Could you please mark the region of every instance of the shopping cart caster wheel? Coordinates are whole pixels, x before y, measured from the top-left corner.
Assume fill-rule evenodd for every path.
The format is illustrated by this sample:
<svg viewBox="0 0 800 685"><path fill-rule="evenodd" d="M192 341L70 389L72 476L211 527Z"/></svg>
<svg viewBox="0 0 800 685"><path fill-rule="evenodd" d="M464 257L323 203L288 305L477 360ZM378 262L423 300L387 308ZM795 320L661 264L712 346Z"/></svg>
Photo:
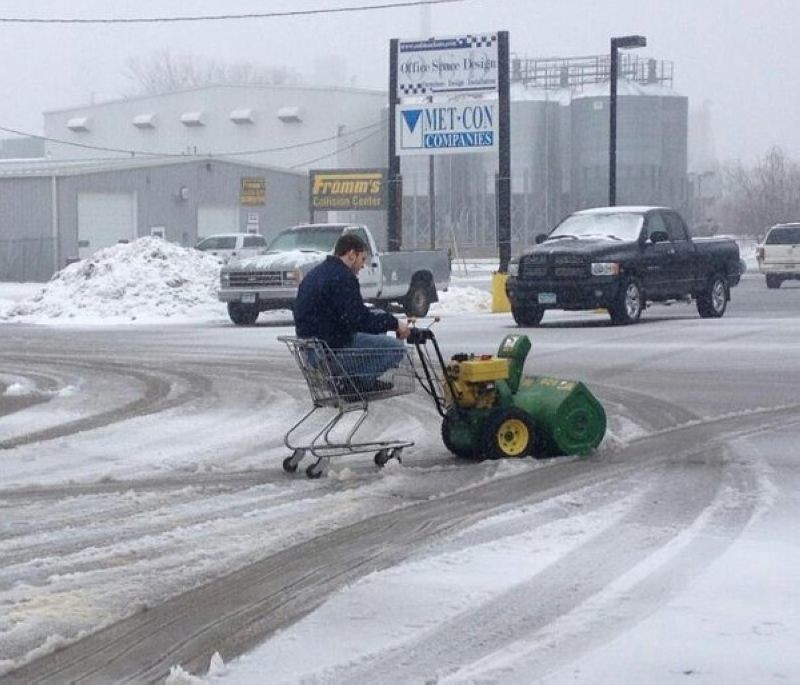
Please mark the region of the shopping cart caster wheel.
<svg viewBox="0 0 800 685"><path fill-rule="evenodd" d="M376 464L381 467L385 466L391 459L396 459L398 463L402 463L401 455L402 451L402 448L395 448L391 449L383 449L376 453L374 460Z"/></svg>
<svg viewBox="0 0 800 685"><path fill-rule="evenodd" d="M305 454L305 450L297 449L291 455L283 460L283 469L289 473L294 473L297 471L299 463L301 462Z"/></svg>
<svg viewBox="0 0 800 685"><path fill-rule="evenodd" d="M306 476L310 479L319 479L323 473L323 469L321 465L317 464L312 464L306 468Z"/></svg>

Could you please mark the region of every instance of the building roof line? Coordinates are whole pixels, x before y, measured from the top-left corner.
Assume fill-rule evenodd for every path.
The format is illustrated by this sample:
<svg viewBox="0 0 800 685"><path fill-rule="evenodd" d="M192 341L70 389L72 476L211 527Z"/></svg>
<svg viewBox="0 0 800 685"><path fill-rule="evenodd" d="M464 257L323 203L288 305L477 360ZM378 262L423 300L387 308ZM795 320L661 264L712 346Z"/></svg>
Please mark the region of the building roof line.
<svg viewBox="0 0 800 685"><path fill-rule="evenodd" d="M10 178L17 177L41 177L86 175L114 171L123 171L154 167L161 167L195 163L212 163L232 165L285 174L297 177L305 177L307 173L247 161L229 157L199 156L187 156L183 158L155 159L134 159L114 158L67 160L53 160L44 158L21 160L0 160L0 177Z"/></svg>
<svg viewBox="0 0 800 685"><path fill-rule="evenodd" d="M43 115L56 114L125 103L130 103L153 99L157 99L170 96L223 88L238 89L256 89L285 91L300 90L326 92L340 92L344 93L386 96L386 91L374 89L367 89L336 86L315 86L303 84L269 84L247 83L237 84L230 83L226 84L214 84L194 87L160 93L146 94L118 98L73 106L47 110L43 111Z"/></svg>

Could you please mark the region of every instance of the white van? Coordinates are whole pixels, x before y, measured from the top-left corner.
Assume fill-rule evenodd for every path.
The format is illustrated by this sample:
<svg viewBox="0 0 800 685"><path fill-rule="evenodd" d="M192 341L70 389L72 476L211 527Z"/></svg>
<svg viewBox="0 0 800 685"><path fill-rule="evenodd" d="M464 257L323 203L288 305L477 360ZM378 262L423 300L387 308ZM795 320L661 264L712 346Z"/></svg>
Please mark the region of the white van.
<svg viewBox="0 0 800 685"><path fill-rule="evenodd" d="M763 243L756 248L756 255L760 272L765 275L767 287L771 289L779 288L783 280L800 279L800 223L786 223L776 225L770 228Z"/></svg>
<svg viewBox="0 0 800 685"><path fill-rule="evenodd" d="M260 254L265 250L267 244L265 239L261 234L243 233L228 233L213 235L203 239L194 247L199 250L217 256L225 263L233 258L250 257Z"/></svg>

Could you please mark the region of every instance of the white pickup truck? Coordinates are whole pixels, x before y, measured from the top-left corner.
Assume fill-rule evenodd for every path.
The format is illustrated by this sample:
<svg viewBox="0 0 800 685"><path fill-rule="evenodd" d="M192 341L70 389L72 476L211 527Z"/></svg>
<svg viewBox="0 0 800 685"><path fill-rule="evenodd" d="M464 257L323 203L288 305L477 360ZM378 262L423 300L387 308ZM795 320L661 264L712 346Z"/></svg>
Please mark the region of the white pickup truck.
<svg viewBox="0 0 800 685"><path fill-rule="evenodd" d="M364 267L358 275L363 299L385 308L392 302L400 303L408 316L426 316L430 303L438 301L438 292L447 290L450 278L450 265L447 253L441 250L419 251L406 251L379 253L372 235L365 225L332 223L299 225L281 232L261 255L233 261L221 268L218 299L227 303L229 317L237 325L253 324L261 311L292 308L300 281L307 272L331 254L338 237L344 233L355 233L367 244L369 253Z"/></svg>

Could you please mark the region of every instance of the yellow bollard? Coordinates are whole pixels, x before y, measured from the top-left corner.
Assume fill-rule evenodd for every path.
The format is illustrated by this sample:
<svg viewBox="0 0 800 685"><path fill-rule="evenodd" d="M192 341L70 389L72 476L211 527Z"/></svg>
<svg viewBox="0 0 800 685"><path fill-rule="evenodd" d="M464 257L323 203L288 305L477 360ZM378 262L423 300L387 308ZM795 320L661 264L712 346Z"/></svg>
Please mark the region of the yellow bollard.
<svg viewBox="0 0 800 685"><path fill-rule="evenodd" d="M494 272L492 276L492 313L502 313L511 311L511 306L505 290L505 285L509 275L506 273Z"/></svg>

